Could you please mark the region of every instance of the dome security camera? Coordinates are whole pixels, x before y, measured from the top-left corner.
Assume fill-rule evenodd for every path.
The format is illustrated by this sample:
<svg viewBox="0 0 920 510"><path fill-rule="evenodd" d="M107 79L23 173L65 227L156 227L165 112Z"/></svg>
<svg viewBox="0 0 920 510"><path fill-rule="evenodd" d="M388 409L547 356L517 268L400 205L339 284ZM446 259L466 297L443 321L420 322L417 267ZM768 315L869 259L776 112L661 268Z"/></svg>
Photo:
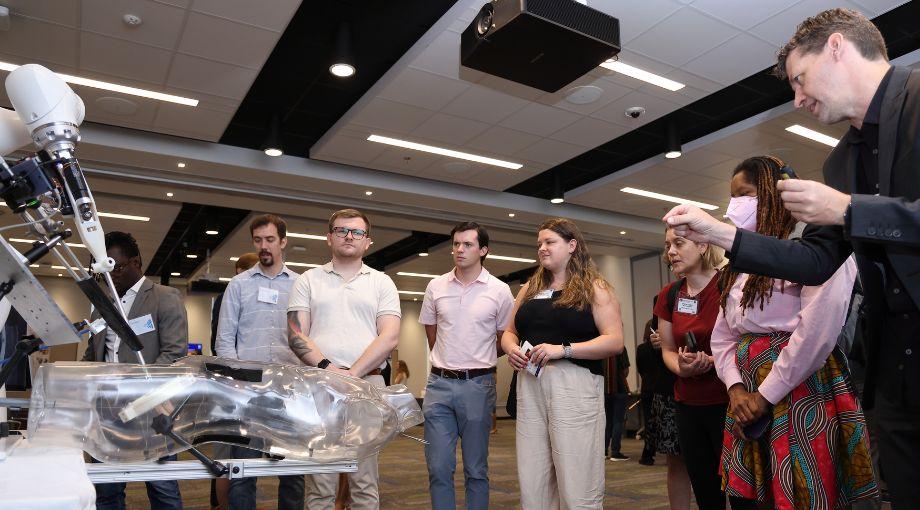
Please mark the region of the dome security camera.
<svg viewBox="0 0 920 510"><path fill-rule="evenodd" d="M635 107L630 107L625 110L625 115L633 119L637 119L646 112L646 108L639 106L633 106Z"/></svg>

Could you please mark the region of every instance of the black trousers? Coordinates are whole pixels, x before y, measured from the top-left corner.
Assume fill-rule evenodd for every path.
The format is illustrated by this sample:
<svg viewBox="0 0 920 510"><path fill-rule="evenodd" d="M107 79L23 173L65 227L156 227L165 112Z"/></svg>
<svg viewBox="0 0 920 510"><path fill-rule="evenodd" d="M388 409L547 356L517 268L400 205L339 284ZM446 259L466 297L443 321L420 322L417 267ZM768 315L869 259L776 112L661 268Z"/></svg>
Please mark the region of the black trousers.
<svg viewBox="0 0 920 510"><path fill-rule="evenodd" d="M644 447L642 455L643 458L654 459L656 451L656 447L649 433L649 426L651 418L651 413L653 393L649 392L642 392L641 397L642 423L645 430L644 437Z"/></svg>
<svg viewBox="0 0 920 510"><path fill-rule="evenodd" d="M725 494L721 489L721 477L719 469L727 404L697 406L676 403L676 421L680 443L681 453L686 466L699 510L725 510Z"/></svg>

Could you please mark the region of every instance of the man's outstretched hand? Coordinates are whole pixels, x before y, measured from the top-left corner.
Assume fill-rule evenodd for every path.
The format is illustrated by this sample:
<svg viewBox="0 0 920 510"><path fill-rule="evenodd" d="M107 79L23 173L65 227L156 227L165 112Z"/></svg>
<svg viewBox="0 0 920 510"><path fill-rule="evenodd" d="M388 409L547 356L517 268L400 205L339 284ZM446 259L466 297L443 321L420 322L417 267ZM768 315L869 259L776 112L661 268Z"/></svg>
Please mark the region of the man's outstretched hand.
<svg viewBox="0 0 920 510"><path fill-rule="evenodd" d="M712 243L727 250L731 249L736 232L736 227L722 222L695 206L684 204L673 208L663 217L663 221L674 230L675 235L685 238L698 243Z"/></svg>

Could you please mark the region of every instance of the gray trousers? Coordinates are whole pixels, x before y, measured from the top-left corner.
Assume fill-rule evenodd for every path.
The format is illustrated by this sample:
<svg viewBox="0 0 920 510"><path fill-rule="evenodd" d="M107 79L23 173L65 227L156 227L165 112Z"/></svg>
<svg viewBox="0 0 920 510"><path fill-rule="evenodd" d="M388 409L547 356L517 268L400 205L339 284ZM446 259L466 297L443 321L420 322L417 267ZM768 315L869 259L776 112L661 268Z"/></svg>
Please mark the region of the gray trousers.
<svg viewBox="0 0 920 510"><path fill-rule="evenodd" d="M457 508L454 487L454 477L456 466L456 445L460 438L465 480L466 509L474 510L487 509L489 504L488 451L492 414L496 402L495 373L464 380L443 378L434 374L429 374L423 407L425 438L429 443L425 448L432 508L436 510Z"/></svg>

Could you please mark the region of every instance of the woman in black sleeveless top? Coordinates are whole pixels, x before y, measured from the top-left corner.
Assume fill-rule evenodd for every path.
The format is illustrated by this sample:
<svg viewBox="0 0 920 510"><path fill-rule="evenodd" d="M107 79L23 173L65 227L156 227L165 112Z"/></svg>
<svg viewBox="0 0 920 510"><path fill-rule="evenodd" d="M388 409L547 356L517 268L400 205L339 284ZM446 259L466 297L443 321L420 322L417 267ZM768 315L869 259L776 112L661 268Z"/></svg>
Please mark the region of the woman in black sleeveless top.
<svg viewBox="0 0 920 510"><path fill-rule="evenodd" d="M603 360L623 350L623 336L619 304L612 288L600 274L589 254L581 233L573 222L562 218L548 220L541 225L538 235L538 255L541 265L516 297L513 322L501 338L502 347L512 368L520 372L517 381L517 401L516 448L522 507L526 510L549 508L601 508L605 491L603 445L605 422L603 399ZM524 368L529 362L539 368L537 377ZM520 347L527 341L533 347L524 353Z"/></svg>

